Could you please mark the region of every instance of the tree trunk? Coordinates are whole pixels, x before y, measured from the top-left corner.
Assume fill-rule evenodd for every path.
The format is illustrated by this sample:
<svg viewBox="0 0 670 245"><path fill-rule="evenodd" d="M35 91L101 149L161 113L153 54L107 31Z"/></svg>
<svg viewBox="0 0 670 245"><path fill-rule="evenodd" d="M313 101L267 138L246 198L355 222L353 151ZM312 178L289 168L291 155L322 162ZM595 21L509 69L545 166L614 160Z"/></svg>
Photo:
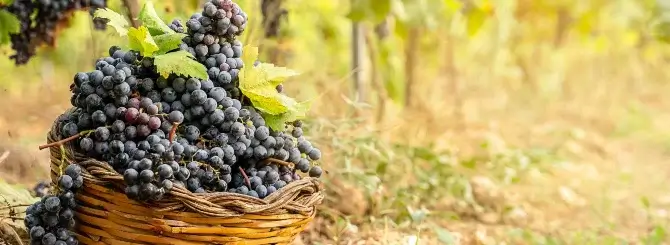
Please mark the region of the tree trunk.
<svg viewBox="0 0 670 245"><path fill-rule="evenodd" d="M138 0L123 0L123 2L127 10L127 14L129 19L130 19L132 26L136 28L140 26L138 22L137 17L139 13L139 5L137 1Z"/></svg>
<svg viewBox="0 0 670 245"><path fill-rule="evenodd" d="M361 102L365 102L365 95L363 86L362 69L365 42L361 24L356 22L352 22L352 59L353 81L354 96L356 101Z"/></svg>
<svg viewBox="0 0 670 245"><path fill-rule="evenodd" d="M263 34L264 38L270 40L274 40L276 41L272 47L268 49L269 58L272 63L280 63L280 51L278 46L282 42L280 32L282 18L285 18L288 12L284 9L282 7L283 0L261 0L261 10L263 18L262 24L264 33Z"/></svg>
<svg viewBox="0 0 670 245"><path fill-rule="evenodd" d="M385 89L384 84L384 80L387 77L380 73L380 67L384 65L384 63L381 59L379 49L388 35L387 21L385 21L375 26L375 36L369 32L364 33L365 41L367 45L367 54L370 59L370 80L376 93L377 103L377 113L375 117L377 122L380 122L384 117L386 105L386 98L388 98L388 94Z"/></svg>
<svg viewBox="0 0 670 245"><path fill-rule="evenodd" d="M555 34L554 41L554 47L557 48L561 47L564 41L569 26L571 21L569 13L569 10L565 7L560 7L557 12L557 18Z"/></svg>
<svg viewBox="0 0 670 245"><path fill-rule="evenodd" d="M411 27L408 35L404 50L405 54L405 73L406 77L405 90L405 106L409 107L413 105L412 98L413 100L413 87L415 83L415 78L416 64L417 60L420 30L418 27Z"/></svg>

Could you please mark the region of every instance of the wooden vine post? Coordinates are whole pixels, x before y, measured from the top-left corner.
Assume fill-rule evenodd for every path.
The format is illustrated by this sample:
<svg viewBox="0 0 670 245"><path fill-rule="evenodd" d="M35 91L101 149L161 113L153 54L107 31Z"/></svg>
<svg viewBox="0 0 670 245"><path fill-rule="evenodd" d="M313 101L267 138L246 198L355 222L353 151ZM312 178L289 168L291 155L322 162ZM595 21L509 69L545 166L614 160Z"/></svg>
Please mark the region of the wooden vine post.
<svg viewBox="0 0 670 245"><path fill-rule="evenodd" d="M363 29L362 24L356 21L352 21L352 38L351 42L352 48L352 73L353 82L354 98L359 102L364 102L365 98L362 69L364 57L365 38L363 33Z"/></svg>
<svg viewBox="0 0 670 245"><path fill-rule="evenodd" d="M280 34L281 27L281 23L282 19L286 18L288 11L283 7L284 0L261 0L261 11L263 18L262 22L263 30L263 35L266 40L271 40L276 42L268 50L270 62L277 64L277 63L281 63L280 57L281 57L280 47L283 40Z"/></svg>

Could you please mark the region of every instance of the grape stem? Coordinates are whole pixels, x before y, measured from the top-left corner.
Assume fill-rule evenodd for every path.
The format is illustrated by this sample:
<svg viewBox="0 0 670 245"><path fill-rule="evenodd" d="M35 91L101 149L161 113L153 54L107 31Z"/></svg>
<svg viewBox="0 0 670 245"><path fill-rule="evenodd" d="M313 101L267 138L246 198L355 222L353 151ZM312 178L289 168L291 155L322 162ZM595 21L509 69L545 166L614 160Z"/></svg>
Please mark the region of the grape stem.
<svg viewBox="0 0 670 245"><path fill-rule="evenodd" d="M22 207L27 207L31 205L32 204L16 204L14 205L4 206L0 206L0 210L11 209Z"/></svg>
<svg viewBox="0 0 670 245"><path fill-rule="evenodd" d="M11 215L8 216L0 215L0 218L6 219L17 220L22 220L26 219L24 217L20 217Z"/></svg>
<svg viewBox="0 0 670 245"><path fill-rule="evenodd" d="M179 124L177 123L173 123L172 127L169 134L169 139L170 143L172 143L174 139L175 134Z"/></svg>
<svg viewBox="0 0 670 245"><path fill-rule="evenodd" d="M247 175L242 167L238 167L240 171L244 178L246 185L250 188L251 188L250 183L250 181Z"/></svg>
<svg viewBox="0 0 670 245"><path fill-rule="evenodd" d="M57 146L61 146L66 143L76 139L80 137L85 136L88 132L86 131L84 131L79 133L64 139L58 141L43 145L39 146L39 150L42 150L46 148Z"/></svg>
<svg viewBox="0 0 670 245"><path fill-rule="evenodd" d="M268 158L264 160L266 161L274 163L285 166L290 167L291 167L292 164L288 162L283 161L278 159L271 158Z"/></svg>

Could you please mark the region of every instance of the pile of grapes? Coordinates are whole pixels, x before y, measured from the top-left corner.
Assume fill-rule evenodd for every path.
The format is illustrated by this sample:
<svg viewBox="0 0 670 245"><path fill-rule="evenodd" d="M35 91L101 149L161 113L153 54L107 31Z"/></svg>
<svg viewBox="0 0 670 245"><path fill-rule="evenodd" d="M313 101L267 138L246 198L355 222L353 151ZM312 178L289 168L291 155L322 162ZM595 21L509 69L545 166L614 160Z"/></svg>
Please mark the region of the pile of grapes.
<svg viewBox="0 0 670 245"><path fill-rule="evenodd" d="M58 29L62 24L69 19L74 11L89 9L91 14L99 8L103 8L107 5L106 0L15 0L12 4L1 8L16 16L20 23L20 32L10 35L12 49L16 52L9 57L18 65L27 63L31 57L35 56L37 48L45 44L54 45ZM96 29L105 29L106 26L102 19L94 19L94 24Z"/></svg>
<svg viewBox="0 0 670 245"><path fill-rule="evenodd" d="M109 163L123 177L126 184L125 193L129 198L140 202L161 200L176 186L181 186L194 193L219 192L234 192L257 198L265 198L290 183L303 177L300 173L317 178L322 175L322 168L313 163L321 158L321 151L303 136L303 123L299 120L287 123L282 130L274 130L267 126L263 116L240 91L238 74L245 65L241 58L243 50L241 42L236 39L246 27L247 15L231 0L210 0L204 4L203 11L195 14L184 24L177 20L171 22L168 27L176 32L186 34L178 48L171 52L186 51L207 68L208 80L171 75L165 78L158 73L153 59L133 50L123 50L115 45L109 49L109 56L98 60L93 71L77 73L71 86L73 108L58 118L56 127L64 142L71 144L81 153L95 159ZM71 193L81 186L80 169L74 164L66 168L59 182L60 196L48 195L28 209L26 224L31 230L31 237L35 244L77 244L75 240L60 231L71 227L71 210L76 204L71 198ZM276 91L282 92L281 84Z"/></svg>
<svg viewBox="0 0 670 245"><path fill-rule="evenodd" d="M30 206L26 209L26 216L24 220L25 225L31 237L31 244L55 245L76 245L78 242L75 237L70 234L69 230L75 226L74 209L77 205L75 198L75 193L83 186L83 178L81 174L81 169L77 164L73 164L66 167L58 181L58 188L62 191L57 195L49 194L42 196L42 200Z"/></svg>

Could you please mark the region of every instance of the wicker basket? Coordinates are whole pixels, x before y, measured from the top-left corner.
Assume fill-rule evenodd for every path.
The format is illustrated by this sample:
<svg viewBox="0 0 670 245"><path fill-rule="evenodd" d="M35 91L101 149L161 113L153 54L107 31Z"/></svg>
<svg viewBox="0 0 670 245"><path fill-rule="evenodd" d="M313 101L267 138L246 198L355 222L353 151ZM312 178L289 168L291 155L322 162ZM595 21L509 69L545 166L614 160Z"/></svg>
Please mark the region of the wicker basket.
<svg viewBox="0 0 670 245"><path fill-rule="evenodd" d="M306 178L293 182L264 199L260 199L234 193L208 193L196 194L176 185L160 202L141 203L128 199L124 193L125 186L122 175L118 173L107 163L87 158L74 150L68 142L62 146L50 146L52 181L57 181L60 170L71 161L82 165L84 185L75 198L80 202L76 212L77 224L74 231L81 244L111 245L122 244L164 244L177 245L218 244L290 244L306 227L316 214L316 206L322 202L324 196L317 180L312 178ZM60 141L56 123L47 137L49 143Z"/></svg>

